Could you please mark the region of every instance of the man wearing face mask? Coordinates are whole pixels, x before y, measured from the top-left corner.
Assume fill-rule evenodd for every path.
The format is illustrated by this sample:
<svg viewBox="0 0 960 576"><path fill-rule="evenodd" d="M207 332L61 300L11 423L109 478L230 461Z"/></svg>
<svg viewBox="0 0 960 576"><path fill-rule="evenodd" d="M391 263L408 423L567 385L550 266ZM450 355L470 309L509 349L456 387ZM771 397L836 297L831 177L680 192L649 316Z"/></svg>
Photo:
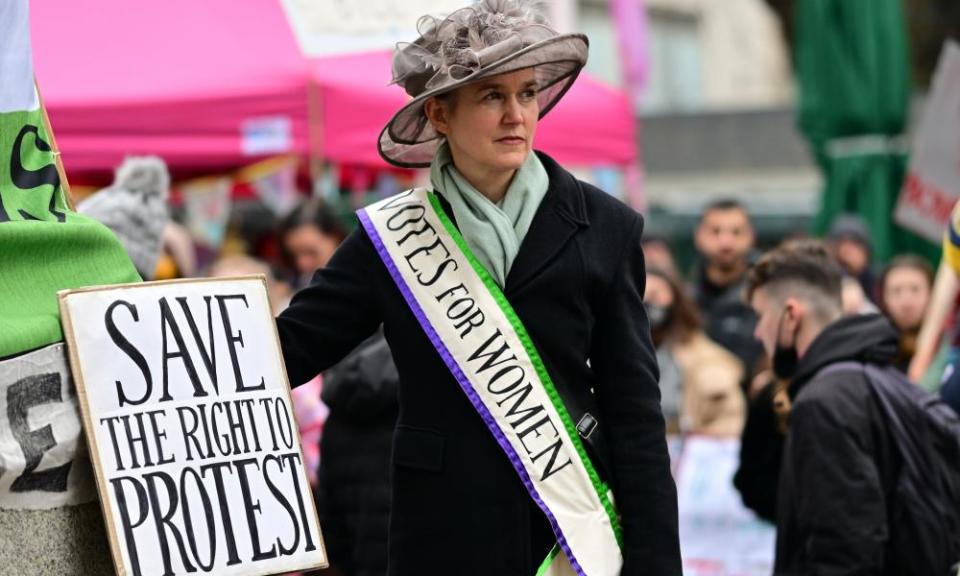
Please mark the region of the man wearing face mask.
<svg viewBox="0 0 960 576"><path fill-rule="evenodd" d="M874 315L842 317L840 267L819 242L797 241L783 246L763 256L749 274L746 296L759 318L755 334L771 357L776 376L790 381L788 391L792 404L778 492L776 575L848 574L885 575L913 573L894 560L891 538L887 495L894 485L900 457L863 371L837 370L837 364L853 362L885 368L897 357L898 335L885 317Z"/></svg>

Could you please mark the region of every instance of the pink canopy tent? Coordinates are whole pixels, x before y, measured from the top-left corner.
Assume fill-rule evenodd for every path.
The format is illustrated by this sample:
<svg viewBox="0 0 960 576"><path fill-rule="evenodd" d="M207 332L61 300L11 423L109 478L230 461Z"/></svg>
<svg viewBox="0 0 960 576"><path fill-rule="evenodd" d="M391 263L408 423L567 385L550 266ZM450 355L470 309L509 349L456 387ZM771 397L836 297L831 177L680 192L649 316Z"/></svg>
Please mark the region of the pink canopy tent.
<svg viewBox="0 0 960 576"><path fill-rule="evenodd" d="M408 98L400 87L387 85L391 76L391 53L384 51L316 60L311 64L314 78L320 87L323 131L321 144L324 156L336 162L353 163L381 163L374 143L385 124ZM632 164L636 159L634 117L628 100L624 94L583 74L564 98L547 116L538 128L536 147L550 154L563 163L580 166Z"/></svg>
<svg viewBox="0 0 960 576"><path fill-rule="evenodd" d="M270 133L257 140L258 125L274 131L274 149L288 147L296 153L308 150L308 70L277 0L165 0L161 2L31 0L31 30L37 79L68 173L107 173L128 154L159 154L178 172L225 170L252 162L245 150L244 131L248 134L247 150L252 152Z"/></svg>
<svg viewBox="0 0 960 576"><path fill-rule="evenodd" d="M68 173L74 178L103 178L128 154L158 154L167 161L176 176L230 170L274 154L320 155L337 163L383 166L375 145L380 129L406 97L398 87L389 85L390 55L384 52L311 60L302 57L279 0L171 0L131 3L126 0L90 0L83 2L31 0L31 28L37 78ZM623 165L636 161L633 114L626 96L584 76L541 125L536 145L568 165Z"/></svg>

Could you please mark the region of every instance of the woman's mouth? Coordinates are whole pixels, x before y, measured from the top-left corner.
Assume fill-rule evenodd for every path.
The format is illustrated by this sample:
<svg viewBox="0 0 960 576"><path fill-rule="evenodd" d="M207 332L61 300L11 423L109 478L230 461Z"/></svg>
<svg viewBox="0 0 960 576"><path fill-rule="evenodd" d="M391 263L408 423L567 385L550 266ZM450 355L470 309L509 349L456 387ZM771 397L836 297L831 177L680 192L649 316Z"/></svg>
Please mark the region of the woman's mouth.
<svg viewBox="0 0 960 576"><path fill-rule="evenodd" d="M524 138L516 136L510 136L502 138L495 141L502 144L511 145L522 145L526 143L526 141Z"/></svg>

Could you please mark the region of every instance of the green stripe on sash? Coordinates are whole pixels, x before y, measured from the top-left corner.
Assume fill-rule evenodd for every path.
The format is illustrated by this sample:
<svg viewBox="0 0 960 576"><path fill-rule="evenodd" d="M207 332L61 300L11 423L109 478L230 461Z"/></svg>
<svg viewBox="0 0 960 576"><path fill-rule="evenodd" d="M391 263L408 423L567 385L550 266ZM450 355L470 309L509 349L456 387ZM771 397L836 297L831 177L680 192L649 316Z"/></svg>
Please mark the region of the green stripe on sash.
<svg viewBox="0 0 960 576"><path fill-rule="evenodd" d="M535 576L544 576L549 570L554 561L561 551L559 545L555 545L551 551L541 564L536 572Z"/></svg>
<svg viewBox="0 0 960 576"><path fill-rule="evenodd" d="M428 191L427 195L434 210L448 232L470 263L509 321L524 347L544 387L547 394L562 420L564 427L580 458L602 505L607 513L618 545L623 548L623 539L622 532L616 512L608 495L609 488L602 482L586 452L575 425L553 383L531 338L502 291L487 271L474 256L459 231L444 211L436 194ZM547 567L560 549L556 547L544 563Z"/></svg>

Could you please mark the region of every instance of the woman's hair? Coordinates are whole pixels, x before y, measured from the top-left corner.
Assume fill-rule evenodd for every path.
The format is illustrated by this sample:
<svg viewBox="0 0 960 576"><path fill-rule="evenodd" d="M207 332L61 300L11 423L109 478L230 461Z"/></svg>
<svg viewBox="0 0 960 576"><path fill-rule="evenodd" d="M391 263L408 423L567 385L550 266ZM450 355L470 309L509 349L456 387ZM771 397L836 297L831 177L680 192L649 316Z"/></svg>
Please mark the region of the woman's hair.
<svg viewBox="0 0 960 576"><path fill-rule="evenodd" d="M697 332L701 329L702 323L700 313L696 305L675 275L656 267L649 267L646 271L647 277L655 276L665 281L669 286L673 299L671 318L662 335L663 340L672 339L681 342L686 342Z"/></svg>
<svg viewBox="0 0 960 576"><path fill-rule="evenodd" d="M302 226L314 226L323 234L335 238L339 244L346 236L346 231L339 219L322 199L314 197L303 201L283 220L280 230L281 240L287 236L291 231Z"/></svg>

